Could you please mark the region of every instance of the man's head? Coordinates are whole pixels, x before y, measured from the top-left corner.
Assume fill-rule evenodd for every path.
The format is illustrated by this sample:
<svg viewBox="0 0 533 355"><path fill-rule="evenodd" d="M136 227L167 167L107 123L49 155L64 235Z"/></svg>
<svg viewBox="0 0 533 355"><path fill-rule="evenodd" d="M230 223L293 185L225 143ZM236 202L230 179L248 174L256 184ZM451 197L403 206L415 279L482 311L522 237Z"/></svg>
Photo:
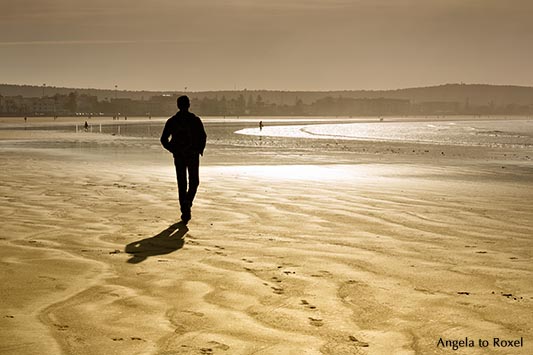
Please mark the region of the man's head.
<svg viewBox="0 0 533 355"><path fill-rule="evenodd" d="M188 111L188 110L190 106L190 101L188 97L184 95L182 96L180 96L177 100L177 105L180 110L184 111Z"/></svg>

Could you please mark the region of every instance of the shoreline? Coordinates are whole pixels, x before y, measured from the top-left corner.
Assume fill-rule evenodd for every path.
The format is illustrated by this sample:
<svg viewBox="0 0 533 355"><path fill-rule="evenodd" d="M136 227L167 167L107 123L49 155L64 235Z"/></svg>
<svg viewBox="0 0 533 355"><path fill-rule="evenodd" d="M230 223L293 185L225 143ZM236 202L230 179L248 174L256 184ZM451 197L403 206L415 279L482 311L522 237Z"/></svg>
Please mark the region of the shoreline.
<svg viewBox="0 0 533 355"><path fill-rule="evenodd" d="M415 116L402 116L398 115L384 116L320 116L201 116L202 120L209 123L257 123L261 120L267 123L306 122L351 122L355 123L359 122L366 123L379 122L381 118L386 122L421 122L474 121L522 120L533 120L533 116L529 115L442 115L427 116L425 115ZM7 128L18 128L25 127L46 128L64 125L82 124L86 121L95 124L110 124L108 125L120 124L160 123L165 121L174 114L172 113L167 117L160 116L149 118L142 116L130 116L125 120L122 115L120 120L114 120L112 116L93 116L90 118L87 116L61 116L56 119L52 116L29 116L27 123L21 122L25 116L0 116L0 129Z"/></svg>

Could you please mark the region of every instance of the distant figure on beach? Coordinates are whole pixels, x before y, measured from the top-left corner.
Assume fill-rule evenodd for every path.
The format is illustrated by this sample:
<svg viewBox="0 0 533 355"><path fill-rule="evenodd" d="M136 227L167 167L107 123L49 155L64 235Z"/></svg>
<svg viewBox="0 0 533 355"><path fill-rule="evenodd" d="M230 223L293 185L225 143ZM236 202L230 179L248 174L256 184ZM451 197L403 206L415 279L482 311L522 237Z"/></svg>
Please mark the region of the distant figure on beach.
<svg viewBox="0 0 533 355"><path fill-rule="evenodd" d="M202 123L201 119L189 111L190 101L187 96L180 96L177 100L177 104L179 111L173 116L168 119L163 130L160 141L164 148L173 154L174 162L176 173L181 214L182 221L186 223L191 219L191 209L196 192L199 185L199 156L203 154L205 148L207 136Z"/></svg>
<svg viewBox="0 0 533 355"><path fill-rule="evenodd" d="M85 121L84 128L87 133L89 126L87 121Z"/></svg>
<svg viewBox="0 0 533 355"><path fill-rule="evenodd" d="M263 122L261 121L260 120L259 125L260 131L262 131L263 126Z"/></svg>
<svg viewBox="0 0 533 355"><path fill-rule="evenodd" d="M27 117L25 115L24 120L26 124L27 121Z"/></svg>

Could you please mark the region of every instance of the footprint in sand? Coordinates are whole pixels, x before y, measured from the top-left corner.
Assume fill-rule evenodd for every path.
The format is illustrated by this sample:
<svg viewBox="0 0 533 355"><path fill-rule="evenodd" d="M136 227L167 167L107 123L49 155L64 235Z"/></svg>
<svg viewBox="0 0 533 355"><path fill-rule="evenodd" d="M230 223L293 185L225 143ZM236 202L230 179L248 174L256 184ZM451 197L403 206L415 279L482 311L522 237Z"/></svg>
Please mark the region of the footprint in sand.
<svg viewBox="0 0 533 355"><path fill-rule="evenodd" d="M66 331L69 327L68 325L53 324L56 328L57 330L62 331Z"/></svg>
<svg viewBox="0 0 533 355"><path fill-rule="evenodd" d="M216 341L211 341L207 343L214 348L219 349L225 351L229 350L231 348L227 345Z"/></svg>
<svg viewBox="0 0 533 355"><path fill-rule="evenodd" d="M121 338L110 338L114 341L122 341L125 339Z"/></svg>
<svg viewBox="0 0 533 355"><path fill-rule="evenodd" d="M301 300L301 305L302 305L310 309L315 310L317 307L313 305L309 304L310 303L306 300Z"/></svg>
<svg viewBox="0 0 533 355"><path fill-rule="evenodd" d="M326 277L331 275L332 274L328 271L324 270L320 270L320 271L317 272L319 273L313 274L312 273L311 277Z"/></svg>
<svg viewBox="0 0 533 355"><path fill-rule="evenodd" d="M355 343L354 345L361 347L368 347L369 345L368 343L364 342L363 342L359 340L353 336L350 335L349 337L350 341L354 342Z"/></svg>
<svg viewBox="0 0 533 355"><path fill-rule="evenodd" d="M308 317L310 321L310 324L316 327L320 327L323 326L323 320L321 319L316 318Z"/></svg>
<svg viewBox="0 0 533 355"><path fill-rule="evenodd" d="M360 281L350 279L350 280L347 281L348 284L358 284L359 282Z"/></svg>
<svg viewBox="0 0 533 355"><path fill-rule="evenodd" d="M280 283L283 281L279 279L279 278L275 276L271 278L274 282Z"/></svg>
<svg viewBox="0 0 533 355"><path fill-rule="evenodd" d="M280 288L272 286L271 288L275 294L282 294L284 293L284 289L280 287Z"/></svg>
<svg viewBox="0 0 533 355"><path fill-rule="evenodd" d="M434 292L431 291L427 289L421 288L414 288L415 291L422 292L426 294L433 295L434 295Z"/></svg>
<svg viewBox="0 0 533 355"><path fill-rule="evenodd" d="M502 296L508 298L508 299L512 299L516 301L519 301L523 299L523 297L514 296L512 293L501 293Z"/></svg>

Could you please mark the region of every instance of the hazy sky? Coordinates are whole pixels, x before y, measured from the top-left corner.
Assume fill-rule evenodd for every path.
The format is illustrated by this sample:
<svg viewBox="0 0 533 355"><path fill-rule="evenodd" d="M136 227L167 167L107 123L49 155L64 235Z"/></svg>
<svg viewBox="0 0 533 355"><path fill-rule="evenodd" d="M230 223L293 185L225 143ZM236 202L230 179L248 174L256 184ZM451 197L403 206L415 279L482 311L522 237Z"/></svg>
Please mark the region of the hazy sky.
<svg viewBox="0 0 533 355"><path fill-rule="evenodd" d="M189 91L231 89L331 90L336 89L382 89L433 85L453 82L533 85L533 0L0 0L0 83L13 83L61 86L133 89L180 90L187 86Z"/></svg>

